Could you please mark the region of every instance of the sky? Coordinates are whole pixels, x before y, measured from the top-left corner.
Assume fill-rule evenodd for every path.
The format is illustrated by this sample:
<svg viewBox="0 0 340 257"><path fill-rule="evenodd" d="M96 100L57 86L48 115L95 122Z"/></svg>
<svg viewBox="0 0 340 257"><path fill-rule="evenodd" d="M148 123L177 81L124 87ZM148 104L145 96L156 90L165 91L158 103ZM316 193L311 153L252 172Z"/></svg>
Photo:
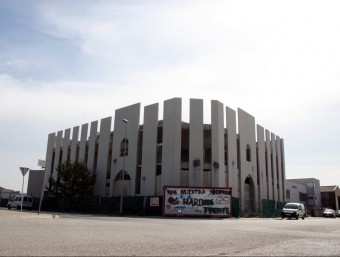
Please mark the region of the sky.
<svg viewBox="0 0 340 257"><path fill-rule="evenodd" d="M281 1L209 0L168 1L158 0L132 1L52 0L48 1L0 0L0 187L21 190L22 176L19 167L39 169L38 160L45 159L48 134L114 115L116 109L136 103L141 103L142 107L176 97L183 98L182 108L188 110L190 98L204 99L205 122L209 122L210 100L216 100L233 109L241 108L255 117L255 122L284 139L285 145L286 178L318 178L321 185L340 185L340 14L340 1L290 0ZM183 121L189 118L184 112Z"/></svg>

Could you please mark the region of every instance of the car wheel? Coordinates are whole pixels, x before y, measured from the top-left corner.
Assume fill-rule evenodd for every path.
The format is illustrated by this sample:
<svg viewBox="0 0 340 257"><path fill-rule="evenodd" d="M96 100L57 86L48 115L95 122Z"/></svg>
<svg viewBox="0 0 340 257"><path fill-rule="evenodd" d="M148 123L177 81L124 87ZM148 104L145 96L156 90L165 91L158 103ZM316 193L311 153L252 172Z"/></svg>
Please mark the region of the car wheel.
<svg viewBox="0 0 340 257"><path fill-rule="evenodd" d="M10 209L12 208L11 205L8 205L7 208Z"/></svg>
<svg viewBox="0 0 340 257"><path fill-rule="evenodd" d="M305 217L303 215L302 217L303 221Z"/></svg>
<svg viewBox="0 0 340 257"><path fill-rule="evenodd" d="M300 219L299 218L299 214L296 215L296 220Z"/></svg>

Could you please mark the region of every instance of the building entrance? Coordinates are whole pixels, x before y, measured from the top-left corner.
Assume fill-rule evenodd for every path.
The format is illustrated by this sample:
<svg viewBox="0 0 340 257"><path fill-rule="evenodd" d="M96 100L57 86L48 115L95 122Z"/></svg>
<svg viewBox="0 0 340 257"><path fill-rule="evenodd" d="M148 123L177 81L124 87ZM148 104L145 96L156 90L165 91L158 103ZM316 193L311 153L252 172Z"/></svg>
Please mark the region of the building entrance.
<svg viewBox="0 0 340 257"><path fill-rule="evenodd" d="M255 213L256 210L255 205L255 189L253 180L250 175L245 179L244 186L244 208L243 208L245 213L250 214Z"/></svg>

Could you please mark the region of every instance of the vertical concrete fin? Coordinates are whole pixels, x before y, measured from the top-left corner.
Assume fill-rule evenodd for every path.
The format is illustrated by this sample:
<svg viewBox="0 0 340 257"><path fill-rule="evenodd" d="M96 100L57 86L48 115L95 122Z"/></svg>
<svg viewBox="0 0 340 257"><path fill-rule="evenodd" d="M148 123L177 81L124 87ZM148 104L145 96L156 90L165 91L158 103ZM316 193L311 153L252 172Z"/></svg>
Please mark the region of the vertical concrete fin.
<svg viewBox="0 0 340 257"><path fill-rule="evenodd" d="M203 99L190 99L190 116L189 139L189 186L203 186L203 167L204 163L203 156L203 141L204 137L203 132L204 132L203 123Z"/></svg>
<svg viewBox="0 0 340 257"><path fill-rule="evenodd" d="M157 102L156 104L149 105L144 107L144 112L143 135L142 157L141 178L141 195L155 195L156 191L156 178L157 158L157 154L158 122L159 106Z"/></svg>

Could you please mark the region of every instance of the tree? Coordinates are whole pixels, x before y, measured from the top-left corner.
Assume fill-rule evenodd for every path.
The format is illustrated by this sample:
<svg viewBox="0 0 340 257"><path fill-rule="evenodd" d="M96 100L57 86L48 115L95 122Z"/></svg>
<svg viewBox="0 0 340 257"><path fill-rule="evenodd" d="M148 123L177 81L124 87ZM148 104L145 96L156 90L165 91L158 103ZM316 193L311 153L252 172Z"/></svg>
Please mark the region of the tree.
<svg viewBox="0 0 340 257"><path fill-rule="evenodd" d="M56 170L57 174L57 180L51 177L49 183L48 190L52 193L57 197L82 196L93 195L94 190L94 186L96 178L95 174L92 174L84 163L78 162L72 163L68 162L59 164Z"/></svg>

